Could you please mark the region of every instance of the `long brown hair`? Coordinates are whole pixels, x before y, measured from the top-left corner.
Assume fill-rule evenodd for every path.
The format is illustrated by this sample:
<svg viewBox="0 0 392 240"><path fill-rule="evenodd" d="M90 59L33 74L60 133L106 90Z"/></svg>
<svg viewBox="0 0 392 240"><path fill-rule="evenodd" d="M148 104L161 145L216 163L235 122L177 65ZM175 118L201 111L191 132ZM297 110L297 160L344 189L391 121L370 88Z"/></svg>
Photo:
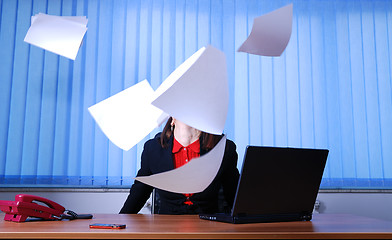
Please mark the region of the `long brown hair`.
<svg viewBox="0 0 392 240"><path fill-rule="evenodd" d="M216 135L208 133L202 131L200 137L199 136L200 144L200 148L203 150L208 151L215 147L215 146L219 141L222 137L222 135ZM171 128L172 117L170 117L165 125L161 134L161 146L166 149L169 145L169 141L173 133L172 129Z"/></svg>

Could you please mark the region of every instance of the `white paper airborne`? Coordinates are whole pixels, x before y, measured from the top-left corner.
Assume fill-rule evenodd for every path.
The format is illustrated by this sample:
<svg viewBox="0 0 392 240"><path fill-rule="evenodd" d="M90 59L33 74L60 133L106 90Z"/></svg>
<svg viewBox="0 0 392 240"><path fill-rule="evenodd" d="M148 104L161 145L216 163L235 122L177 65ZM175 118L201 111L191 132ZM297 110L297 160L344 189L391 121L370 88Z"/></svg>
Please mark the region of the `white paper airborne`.
<svg viewBox="0 0 392 240"><path fill-rule="evenodd" d="M226 62L224 53L212 47L208 46L199 50L178 67L159 87L155 92L146 80L90 107L89 111L107 137L116 145L124 150L129 150L146 136L154 129L163 123L169 116L173 116L186 124L202 131L217 134L222 134L224 128L228 110L228 88Z"/></svg>
<svg viewBox="0 0 392 240"><path fill-rule="evenodd" d="M87 30L86 26L88 21L85 16L56 16L40 13L31 17L31 25L25 37L24 41L31 44L44 49L68 58L74 60L76 57L84 36Z"/></svg>
<svg viewBox="0 0 392 240"><path fill-rule="evenodd" d="M174 117L187 124L202 131L220 135L223 131L228 109L228 87L226 62L224 53L210 46L202 48L190 57L171 74L165 80L155 92L146 80L131 87L90 107L89 111L106 136L115 144L124 150L128 150L140 141L170 116ZM195 193L203 191L214 179L220 167L223 157L226 141L225 135L220 142L208 153L191 161L180 168L154 175L136 178L136 180L163 190L180 193Z"/></svg>
<svg viewBox="0 0 392 240"><path fill-rule="evenodd" d="M116 145L122 149L127 151L149 134L152 130L162 124L168 117L164 112L151 104L151 102L154 97L154 92L147 80L145 80L128 88L88 108L89 111L101 129L110 140Z"/></svg>
<svg viewBox="0 0 392 240"><path fill-rule="evenodd" d="M289 41L291 35L292 29L293 3L291 4L261 16L254 19L253 26L250 34L244 43L240 47L237 51L240 52L244 52L257 55L268 56L280 56L285 49Z"/></svg>
<svg viewBox="0 0 392 240"><path fill-rule="evenodd" d="M181 167L177 168L173 170L152 175L137 177L134 179L157 188L171 192L182 193L196 193L204 191L212 182L217 174L221 165L224 153L226 142L226 136L223 136L222 138L214 148L206 154L200 157L192 159L191 161Z"/></svg>
<svg viewBox="0 0 392 240"><path fill-rule="evenodd" d="M175 71L170 74L156 91L157 98L151 103L155 106L161 109L165 112L192 127L208 133L217 134L222 134L227 116L228 110L229 96L226 61L225 54L221 51L211 46L207 46L200 49L179 66Z"/></svg>

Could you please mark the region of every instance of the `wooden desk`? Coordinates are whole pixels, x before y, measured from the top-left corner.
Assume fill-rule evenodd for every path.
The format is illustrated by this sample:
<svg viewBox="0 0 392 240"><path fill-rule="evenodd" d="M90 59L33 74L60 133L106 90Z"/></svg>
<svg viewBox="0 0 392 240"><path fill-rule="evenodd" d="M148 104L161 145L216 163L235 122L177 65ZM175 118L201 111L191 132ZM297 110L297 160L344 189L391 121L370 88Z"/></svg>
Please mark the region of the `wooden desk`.
<svg viewBox="0 0 392 240"><path fill-rule="evenodd" d="M195 215L188 216L154 215L140 215L95 214L93 219L88 220L34 221L19 223L4 221L4 214L0 214L0 238L28 238L32 239L36 238L65 239L75 238L80 239L105 239L109 238L124 239L179 239L221 239L225 238L234 239L330 239L334 238L343 239L392 239L392 222L350 215L341 215L315 214L313 220L309 222L292 222L270 223L242 224L239 225L201 220ZM90 229L88 225L92 223L121 223L127 225L126 229L117 230L95 229Z"/></svg>

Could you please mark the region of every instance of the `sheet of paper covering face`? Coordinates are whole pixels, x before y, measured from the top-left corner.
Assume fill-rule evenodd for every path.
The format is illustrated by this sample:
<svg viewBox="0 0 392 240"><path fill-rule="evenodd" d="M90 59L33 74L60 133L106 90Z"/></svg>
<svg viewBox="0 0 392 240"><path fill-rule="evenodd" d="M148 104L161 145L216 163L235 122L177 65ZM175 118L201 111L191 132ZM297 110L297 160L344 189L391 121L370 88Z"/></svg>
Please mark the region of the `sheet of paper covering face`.
<svg viewBox="0 0 392 240"><path fill-rule="evenodd" d="M69 20L69 19L57 16L48 15L44 14L39 14L35 16L35 17L25 37L24 41L31 44L44 49L68 58L74 60L75 60L83 38L87 30L86 26L78 21Z"/></svg>
<svg viewBox="0 0 392 240"><path fill-rule="evenodd" d="M227 75L227 70L225 54L221 51L211 46L201 48L184 62L168 76L156 91L156 99L151 103L170 115L191 126L202 131L214 134L222 134L227 116L228 109L229 95Z"/></svg>
<svg viewBox="0 0 392 240"><path fill-rule="evenodd" d="M130 149L145 137L155 128L162 124L168 117L163 111L151 105L151 101L154 95L154 91L146 79L88 108L90 113L106 136L118 147L126 151Z"/></svg>
<svg viewBox="0 0 392 240"><path fill-rule="evenodd" d="M285 49L289 41L291 34L292 30L292 26L293 4L291 4L286 6L269 13L256 18L254 20L253 26L250 34L244 43L240 47L237 51L240 52L244 52L257 55L270 56L280 56Z"/></svg>
<svg viewBox="0 0 392 240"><path fill-rule="evenodd" d="M148 185L164 190L176 193L196 193L204 191L211 183L217 174L221 165L224 153L226 142L226 136L223 136L216 146L208 153L198 158L194 158L186 164L176 169L152 175L136 177L135 179Z"/></svg>

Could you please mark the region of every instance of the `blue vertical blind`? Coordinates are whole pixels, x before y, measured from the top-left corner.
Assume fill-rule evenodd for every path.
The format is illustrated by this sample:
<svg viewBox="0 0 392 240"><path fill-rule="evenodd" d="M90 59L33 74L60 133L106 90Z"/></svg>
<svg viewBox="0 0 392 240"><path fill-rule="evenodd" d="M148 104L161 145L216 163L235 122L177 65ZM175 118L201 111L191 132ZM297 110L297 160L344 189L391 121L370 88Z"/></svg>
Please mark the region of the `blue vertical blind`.
<svg viewBox="0 0 392 240"><path fill-rule="evenodd" d="M321 188L392 188L392 90L391 86L392 20L392 2L388 0L274 0L112 0L64 0L60 1L36 0L0 0L0 184L4 186L49 185L95 187L128 187L132 182L140 163L140 157L144 141L156 134L158 128L131 150L124 152L109 141L88 113L87 108L146 78L155 90L173 70L200 48L209 44L225 52L227 58L230 96L230 104L225 133L237 143L240 169L245 147L249 144L255 145L314 148L328 148L330 152ZM40 12L63 16L88 16L88 30L75 62L25 43L23 39L30 25L30 17ZM279 57L264 57L235 52L251 32L254 18L291 3L294 5L292 36L284 53Z"/></svg>

